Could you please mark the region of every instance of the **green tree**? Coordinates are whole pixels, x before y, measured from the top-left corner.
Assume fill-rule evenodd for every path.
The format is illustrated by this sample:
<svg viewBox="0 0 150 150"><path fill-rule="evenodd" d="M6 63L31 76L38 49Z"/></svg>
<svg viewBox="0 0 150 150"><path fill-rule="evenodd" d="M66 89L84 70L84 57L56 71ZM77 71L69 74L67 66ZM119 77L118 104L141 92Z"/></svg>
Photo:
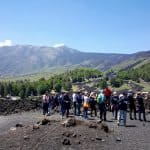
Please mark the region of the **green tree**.
<svg viewBox="0 0 150 150"><path fill-rule="evenodd" d="M61 92L62 85L60 85L62 84L58 82L54 84L54 87L53 87L56 92Z"/></svg>
<svg viewBox="0 0 150 150"><path fill-rule="evenodd" d="M99 85L100 88L103 89L107 87L107 81L105 80L100 80Z"/></svg>

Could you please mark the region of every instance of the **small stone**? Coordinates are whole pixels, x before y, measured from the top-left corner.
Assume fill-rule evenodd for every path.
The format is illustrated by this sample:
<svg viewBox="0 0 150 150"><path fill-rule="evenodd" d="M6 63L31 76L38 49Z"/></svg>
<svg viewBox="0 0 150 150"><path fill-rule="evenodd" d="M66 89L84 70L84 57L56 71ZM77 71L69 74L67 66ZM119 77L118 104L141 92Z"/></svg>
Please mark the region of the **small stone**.
<svg viewBox="0 0 150 150"><path fill-rule="evenodd" d="M41 124L40 120L39 122L38 120L37 124Z"/></svg>
<svg viewBox="0 0 150 150"><path fill-rule="evenodd" d="M46 119L43 119L41 123L42 125L46 125L50 123L50 120L45 118Z"/></svg>
<svg viewBox="0 0 150 150"><path fill-rule="evenodd" d="M102 141L102 138L98 137L96 137L96 140L98 140Z"/></svg>
<svg viewBox="0 0 150 150"><path fill-rule="evenodd" d="M101 129L102 129L106 132L108 133L109 132L109 128L108 125L107 125L103 123L101 125Z"/></svg>
<svg viewBox="0 0 150 150"><path fill-rule="evenodd" d="M95 128L96 129L97 128L97 124L95 123L90 123L89 126L89 128Z"/></svg>
<svg viewBox="0 0 150 150"><path fill-rule="evenodd" d="M25 135L24 138L26 140L30 139L31 138L27 135Z"/></svg>
<svg viewBox="0 0 150 150"><path fill-rule="evenodd" d="M98 120L97 123L98 124L102 123L102 120Z"/></svg>
<svg viewBox="0 0 150 150"><path fill-rule="evenodd" d="M39 125L38 124L34 124L33 127L33 129L39 129Z"/></svg>
<svg viewBox="0 0 150 150"><path fill-rule="evenodd" d="M77 134L76 133L73 133L72 137L75 137L73 138L77 137Z"/></svg>
<svg viewBox="0 0 150 150"><path fill-rule="evenodd" d="M11 127L10 130L12 131L16 131L16 127Z"/></svg>
<svg viewBox="0 0 150 150"><path fill-rule="evenodd" d="M94 141L96 139L92 138L91 137L91 141Z"/></svg>
<svg viewBox="0 0 150 150"><path fill-rule="evenodd" d="M74 133L70 131L66 131L61 134L64 136L69 137L74 134Z"/></svg>
<svg viewBox="0 0 150 150"><path fill-rule="evenodd" d="M76 144L81 144L81 141L76 141Z"/></svg>
<svg viewBox="0 0 150 150"><path fill-rule="evenodd" d="M22 123L18 123L17 125L16 123L16 127L23 127L23 124Z"/></svg>
<svg viewBox="0 0 150 150"><path fill-rule="evenodd" d="M71 145L70 140L66 138L64 140L63 138L62 144L65 145Z"/></svg>
<svg viewBox="0 0 150 150"><path fill-rule="evenodd" d="M105 140L103 139L100 141L105 142Z"/></svg>
<svg viewBox="0 0 150 150"><path fill-rule="evenodd" d="M118 137L117 136L116 141L120 142L122 140Z"/></svg>
<svg viewBox="0 0 150 150"><path fill-rule="evenodd" d="M75 126L76 125L76 121L75 118L69 118L63 122L62 125L64 125L66 127Z"/></svg>

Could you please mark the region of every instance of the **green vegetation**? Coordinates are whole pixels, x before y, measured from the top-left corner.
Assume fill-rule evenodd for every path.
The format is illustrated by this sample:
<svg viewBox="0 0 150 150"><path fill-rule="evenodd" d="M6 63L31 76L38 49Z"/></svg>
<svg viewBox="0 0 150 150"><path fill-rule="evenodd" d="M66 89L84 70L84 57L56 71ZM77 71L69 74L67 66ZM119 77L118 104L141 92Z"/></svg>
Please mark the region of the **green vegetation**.
<svg viewBox="0 0 150 150"><path fill-rule="evenodd" d="M139 82L139 80L140 78L147 82L150 82L150 63L146 63L148 64L143 64L145 65L138 67L140 68L132 69L131 69L127 71L121 71L119 72L117 77L121 79L128 80L130 79L134 81Z"/></svg>
<svg viewBox="0 0 150 150"><path fill-rule="evenodd" d="M100 87L102 89L106 88L107 84L107 81L105 80L100 80L100 81L97 87Z"/></svg>
<svg viewBox="0 0 150 150"><path fill-rule="evenodd" d="M110 82L113 88L114 87L119 87L123 84L123 80L119 78L112 78L110 81Z"/></svg>
<svg viewBox="0 0 150 150"><path fill-rule="evenodd" d="M65 72L58 75L51 76L49 79L41 78L39 80L35 81L26 80L14 81L1 81L0 84L0 95L3 97L9 95L15 96L19 96L22 98L27 97L31 95L39 95L43 94L47 91L55 90L57 92L61 92L59 91L64 90L68 91L72 90L72 83L86 81L92 78L98 78L102 76L102 73L99 71L95 69L80 68L74 70Z"/></svg>
<svg viewBox="0 0 150 150"><path fill-rule="evenodd" d="M125 83L123 84L119 87L113 87L113 90L118 92L119 91L128 90L132 88L127 84Z"/></svg>
<svg viewBox="0 0 150 150"><path fill-rule="evenodd" d="M117 90L117 91L122 90L133 88L134 87L129 87L131 86L127 84L128 82L129 81L133 83L133 84L143 88L142 90L145 91L150 91L150 85L149 87L150 77L150 62L148 63L143 65L133 69L133 68L131 69L119 71L116 74L113 70L109 70L106 75L111 75L110 82L111 86Z"/></svg>

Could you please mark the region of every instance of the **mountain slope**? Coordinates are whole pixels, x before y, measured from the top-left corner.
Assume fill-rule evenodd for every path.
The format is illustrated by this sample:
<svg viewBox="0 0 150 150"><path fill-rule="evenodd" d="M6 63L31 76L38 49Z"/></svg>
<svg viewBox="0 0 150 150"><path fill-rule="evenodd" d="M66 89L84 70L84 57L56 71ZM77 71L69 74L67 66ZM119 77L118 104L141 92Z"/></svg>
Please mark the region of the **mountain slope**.
<svg viewBox="0 0 150 150"><path fill-rule="evenodd" d="M141 59L141 54L143 59L147 59L147 53L145 56L145 52L140 53L140 57L139 58L139 53L133 54L115 54L95 53L91 53L81 52L77 50L67 47L68 46L54 47L35 46L29 45L15 45L17 46L4 47L0 47L0 74L4 76L5 75L17 75L34 73L42 71L48 71L55 68L60 68L69 67L67 68L74 66L91 67L103 70L105 70L109 69L118 64L120 64L124 62L129 60L133 60L135 58ZM150 51L147 51L148 55L150 54Z"/></svg>
<svg viewBox="0 0 150 150"><path fill-rule="evenodd" d="M124 61L123 61L119 64L113 66L112 69L115 70L125 70L134 69L144 65L144 64L148 64L150 61L150 51L142 51L144 52L140 52L133 54L131 54L129 58Z"/></svg>

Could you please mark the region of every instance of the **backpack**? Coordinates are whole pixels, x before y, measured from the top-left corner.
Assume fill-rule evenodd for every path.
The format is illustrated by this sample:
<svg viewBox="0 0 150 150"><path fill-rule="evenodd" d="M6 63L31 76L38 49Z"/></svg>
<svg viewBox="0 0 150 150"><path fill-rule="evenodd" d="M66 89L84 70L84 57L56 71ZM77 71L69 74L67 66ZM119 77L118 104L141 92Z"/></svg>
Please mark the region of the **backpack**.
<svg viewBox="0 0 150 150"><path fill-rule="evenodd" d="M123 98L119 100L119 109L122 110L127 110L127 102L126 98Z"/></svg>
<svg viewBox="0 0 150 150"><path fill-rule="evenodd" d="M97 103L99 104L104 102L105 98L103 94L99 94L97 98Z"/></svg>

